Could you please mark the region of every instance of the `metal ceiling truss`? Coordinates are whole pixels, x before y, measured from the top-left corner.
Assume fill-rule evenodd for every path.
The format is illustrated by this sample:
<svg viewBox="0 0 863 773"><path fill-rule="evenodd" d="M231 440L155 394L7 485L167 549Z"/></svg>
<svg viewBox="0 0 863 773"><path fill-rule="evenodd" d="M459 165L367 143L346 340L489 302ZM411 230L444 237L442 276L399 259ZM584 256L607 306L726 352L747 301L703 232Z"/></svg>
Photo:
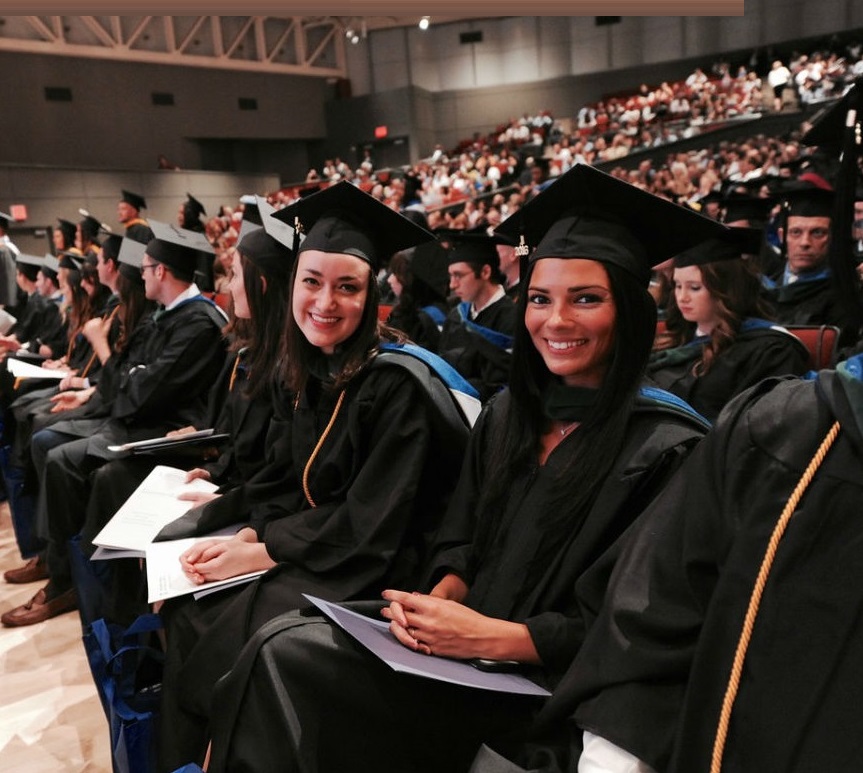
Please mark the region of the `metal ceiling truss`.
<svg viewBox="0 0 863 773"><path fill-rule="evenodd" d="M131 62L142 62L274 73L342 77L346 75L344 21L336 17L262 16L0 16L0 50L94 58Z"/></svg>

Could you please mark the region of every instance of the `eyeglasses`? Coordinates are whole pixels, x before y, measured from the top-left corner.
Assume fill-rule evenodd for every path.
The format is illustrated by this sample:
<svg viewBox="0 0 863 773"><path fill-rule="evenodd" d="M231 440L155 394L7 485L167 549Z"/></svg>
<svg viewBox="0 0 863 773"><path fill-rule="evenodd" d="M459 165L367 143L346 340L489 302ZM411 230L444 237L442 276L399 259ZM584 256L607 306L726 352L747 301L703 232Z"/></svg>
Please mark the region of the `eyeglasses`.
<svg viewBox="0 0 863 773"><path fill-rule="evenodd" d="M144 275L146 270L154 268L158 266L160 264L156 263L151 263L153 264L142 264L140 268L141 273L142 277Z"/></svg>

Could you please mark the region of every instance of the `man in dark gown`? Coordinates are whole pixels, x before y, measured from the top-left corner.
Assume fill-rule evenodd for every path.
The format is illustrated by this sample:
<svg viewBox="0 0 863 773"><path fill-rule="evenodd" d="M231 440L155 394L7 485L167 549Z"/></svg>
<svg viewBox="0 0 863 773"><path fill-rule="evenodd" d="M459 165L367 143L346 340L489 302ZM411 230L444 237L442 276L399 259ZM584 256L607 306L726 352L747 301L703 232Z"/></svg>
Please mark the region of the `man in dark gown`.
<svg viewBox="0 0 863 773"><path fill-rule="evenodd" d="M448 261L449 265L450 288L458 297L460 301L447 317L442 330L438 350L439 354L459 371L479 392L481 400L485 401L507 384L516 314L515 304L505 293L495 241L483 233L451 232L444 237L451 245Z"/></svg>

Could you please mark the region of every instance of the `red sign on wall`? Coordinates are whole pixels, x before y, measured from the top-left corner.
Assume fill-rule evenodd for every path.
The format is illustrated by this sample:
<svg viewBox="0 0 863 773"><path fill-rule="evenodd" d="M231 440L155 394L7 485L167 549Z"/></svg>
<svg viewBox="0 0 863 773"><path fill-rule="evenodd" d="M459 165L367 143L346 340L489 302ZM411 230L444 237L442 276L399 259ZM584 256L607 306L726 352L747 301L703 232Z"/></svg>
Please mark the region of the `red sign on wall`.
<svg viewBox="0 0 863 773"><path fill-rule="evenodd" d="M21 222L26 221L28 216L27 211L26 205L12 205L9 213L16 222Z"/></svg>
<svg viewBox="0 0 863 773"><path fill-rule="evenodd" d="M388 135L388 127L384 125L383 126L379 126L375 128L374 133L375 138L378 139L386 138Z"/></svg>

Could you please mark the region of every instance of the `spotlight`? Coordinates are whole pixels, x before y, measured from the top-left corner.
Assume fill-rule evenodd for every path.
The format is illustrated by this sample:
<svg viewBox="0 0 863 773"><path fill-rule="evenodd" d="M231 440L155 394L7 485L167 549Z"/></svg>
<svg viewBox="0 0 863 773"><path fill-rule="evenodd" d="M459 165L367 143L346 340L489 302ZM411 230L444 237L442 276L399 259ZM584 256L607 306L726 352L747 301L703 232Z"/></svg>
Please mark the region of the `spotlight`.
<svg viewBox="0 0 863 773"><path fill-rule="evenodd" d="M418 26L423 31L428 29L430 21L430 16L423 16L419 22Z"/></svg>
<svg viewBox="0 0 863 773"><path fill-rule="evenodd" d="M358 43L360 39L359 35L355 32L353 32L351 38L350 37L350 42L355 45L358 44Z"/></svg>

